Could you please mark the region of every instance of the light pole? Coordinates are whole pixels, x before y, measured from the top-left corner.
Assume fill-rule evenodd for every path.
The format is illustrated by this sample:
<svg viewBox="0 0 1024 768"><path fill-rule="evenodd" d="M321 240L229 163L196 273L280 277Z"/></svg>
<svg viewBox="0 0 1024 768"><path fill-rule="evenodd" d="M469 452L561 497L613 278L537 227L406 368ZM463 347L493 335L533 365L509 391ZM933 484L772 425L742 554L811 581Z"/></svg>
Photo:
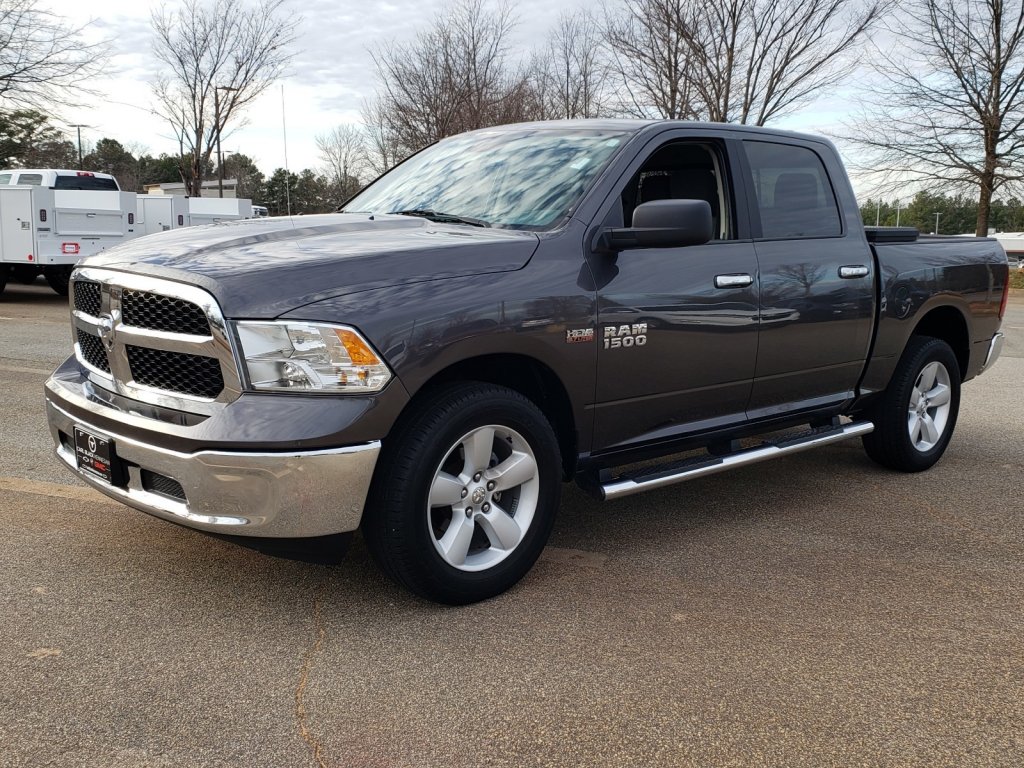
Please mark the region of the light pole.
<svg viewBox="0 0 1024 768"><path fill-rule="evenodd" d="M83 124L72 124L68 126L77 129L78 162L79 169L82 169L83 161L81 130L84 127L89 128L90 126Z"/></svg>
<svg viewBox="0 0 1024 768"><path fill-rule="evenodd" d="M940 212L935 212L935 229L934 234L937 235L939 234L939 218L941 214Z"/></svg>
<svg viewBox="0 0 1024 768"><path fill-rule="evenodd" d="M881 198L879 197L876 208L876 221L875 226L878 227L880 223L880 216Z"/></svg>
<svg viewBox="0 0 1024 768"><path fill-rule="evenodd" d="M224 177L223 162L221 150L221 128L219 98L219 91L224 91L233 92L239 89L228 86L215 86L215 128L217 132L217 139L216 143L218 163L218 185L219 197L223 199L223 187ZM202 194L200 185L200 197Z"/></svg>
<svg viewBox="0 0 1024 768"><path fill-rule="evenodd" d="M898 198L896 201L896 222L895 226L899 228L900 216L900 202Z"/></svg>

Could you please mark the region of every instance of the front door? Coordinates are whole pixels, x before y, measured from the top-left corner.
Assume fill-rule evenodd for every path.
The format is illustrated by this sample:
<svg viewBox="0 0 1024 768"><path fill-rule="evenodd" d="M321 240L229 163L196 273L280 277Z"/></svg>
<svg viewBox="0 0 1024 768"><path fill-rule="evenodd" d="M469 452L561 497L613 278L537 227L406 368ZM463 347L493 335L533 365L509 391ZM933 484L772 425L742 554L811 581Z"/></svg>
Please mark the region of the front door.
<svg viewBox="0 0 1024 768"><path fill-rule="evenodd" d="M595 452L679 437L688 433L742 421L751 390L757 347L757 262L752 241L737 239L737 213L731 199L728 168L724 142L670 141L649 152L616 198L605 222L610 227L631 221L634 206L656 199L704 199L711 205L718 237L708 244L678 248L636 249L598 258L598 373L595 421Z"/></svg>

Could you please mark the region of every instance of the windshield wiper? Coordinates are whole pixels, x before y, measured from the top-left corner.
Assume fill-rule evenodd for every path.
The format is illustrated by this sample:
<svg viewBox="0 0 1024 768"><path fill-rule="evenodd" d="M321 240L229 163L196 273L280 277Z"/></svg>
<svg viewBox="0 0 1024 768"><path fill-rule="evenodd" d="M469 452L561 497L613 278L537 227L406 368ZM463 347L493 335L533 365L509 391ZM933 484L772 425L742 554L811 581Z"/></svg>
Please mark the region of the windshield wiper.
<svg viewBox="0 0 1024 768"><path fill-rule="evenodd" d="M412 209L408 210L389 212L395 215L401 215L421 217L433 221L440 223L456 223L479 227L491 227L490 223L483 220L467 217L426 209Z"/></svg>

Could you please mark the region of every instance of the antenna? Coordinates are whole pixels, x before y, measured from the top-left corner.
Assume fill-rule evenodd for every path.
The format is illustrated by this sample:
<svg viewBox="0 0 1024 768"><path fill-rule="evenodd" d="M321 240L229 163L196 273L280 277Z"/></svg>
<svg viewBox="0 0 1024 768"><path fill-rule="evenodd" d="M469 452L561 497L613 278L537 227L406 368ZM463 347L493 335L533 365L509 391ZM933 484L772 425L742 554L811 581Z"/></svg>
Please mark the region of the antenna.
<svg viewBox="0 0 1024 768"><path fill-rule="evenodd" d="M289 183L290 172L288 162L287 145L286 115L284 93L284 85L282 82L281 89L282 113L282 128L284 148L285 185L287 215L291 216L290 194Z"/></svg>

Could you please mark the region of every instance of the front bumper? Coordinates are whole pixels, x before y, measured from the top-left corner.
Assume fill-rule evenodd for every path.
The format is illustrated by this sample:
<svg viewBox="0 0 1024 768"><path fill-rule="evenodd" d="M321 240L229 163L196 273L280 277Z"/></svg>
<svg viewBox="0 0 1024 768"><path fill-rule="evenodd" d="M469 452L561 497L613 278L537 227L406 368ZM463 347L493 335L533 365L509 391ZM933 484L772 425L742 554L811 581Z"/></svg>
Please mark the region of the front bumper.
<svg viewBox="0 0 1024 768"><path fill-rule="evenodd" d="M359 524L380 448L378 439L345 447L315 450L245 451L209 450L179 451L130 437L112 426L105 409L84 395L73 394L69 386L50 380L45 388L47 416L58 458L84 482L117 501L166 520L207 531L245 536L276 537L312 537L351 531ZM126 468L127 483L119 488L77 468L73 438L76 425L94 435L112 441L116 456ZM126 428L140 419L137 415L122 414Z"/></svg>

